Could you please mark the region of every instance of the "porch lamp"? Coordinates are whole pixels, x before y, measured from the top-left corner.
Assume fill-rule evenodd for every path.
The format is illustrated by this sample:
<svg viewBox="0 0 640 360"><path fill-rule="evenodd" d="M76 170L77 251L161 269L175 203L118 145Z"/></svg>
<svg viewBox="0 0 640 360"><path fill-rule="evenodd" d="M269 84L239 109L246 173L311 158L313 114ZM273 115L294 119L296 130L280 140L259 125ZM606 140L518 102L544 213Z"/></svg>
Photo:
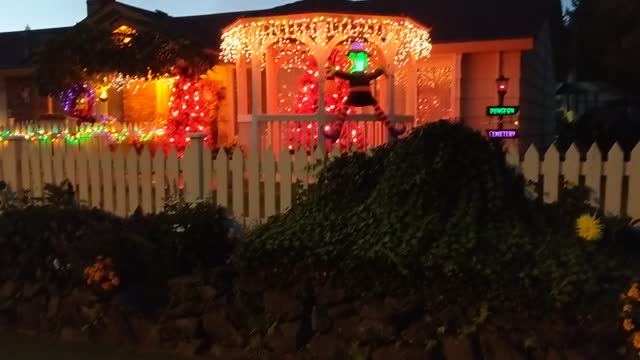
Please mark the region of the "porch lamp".
<svg viewBox="0 0 640 360"><path fill-rule="evenodd" d="M499 106L504 106L504 99L508 91L509 82L509 78L507 78L502 75L500 75L496 80L496 84L498 96L499 96ZM501 130L503 129L503 116L499 116L498 119L498 129Z"/></svg>

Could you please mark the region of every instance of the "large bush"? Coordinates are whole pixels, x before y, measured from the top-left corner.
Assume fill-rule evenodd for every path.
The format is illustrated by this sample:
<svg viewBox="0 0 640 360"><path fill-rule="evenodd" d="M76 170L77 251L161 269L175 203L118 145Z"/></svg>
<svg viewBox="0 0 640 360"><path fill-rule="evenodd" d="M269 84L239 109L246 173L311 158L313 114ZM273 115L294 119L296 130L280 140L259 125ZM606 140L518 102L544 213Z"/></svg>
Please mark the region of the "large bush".
<svg viewBox="0 0 640 360"><path fill-rule="evenodd" d="M415 130L408 138L376 149L370 154L349 154L336 159L321 170L318 182L303 194L298 205L285 214L274 217L251 233L237 257L238 262L246 266L270 266L277 263L283 269L302 268L313 273L329 273L336 279L351 279L354 285L366 289L404 285L422 292L432 301L463 306L485 302L518 308L533 304L532 309L578 302L618 284L610 262L602 248L609 248L608 242L590 243L577 239L574 230L576 215L591 210L580 196L567 191L560 204L545 206L528 198L524 180L506 163L502 147L470 129L458 124L439 122Z"/></svg>
<svg viewBox="0 0 640 360"><path fill-rule="evenodd" d="M14 199L4 207L0 220L0 281L7 279L51 285L63 291L84 282L82 276L85 268L93 264L99 255L113 259L114 267L122 281L120 290L130 298L130 303L149 309L162 302L167 293L164 288L169 278L197 272L224 264L233 248L233 243L229 236L232 224L224 209L208 202L190 205L178 204L168 204L161 213L153 215L136 214L128 218L120 218L102 211L81 206L74 201L73 187L68 184L62 187L48 186L45 196L40 199Z"/></svg>

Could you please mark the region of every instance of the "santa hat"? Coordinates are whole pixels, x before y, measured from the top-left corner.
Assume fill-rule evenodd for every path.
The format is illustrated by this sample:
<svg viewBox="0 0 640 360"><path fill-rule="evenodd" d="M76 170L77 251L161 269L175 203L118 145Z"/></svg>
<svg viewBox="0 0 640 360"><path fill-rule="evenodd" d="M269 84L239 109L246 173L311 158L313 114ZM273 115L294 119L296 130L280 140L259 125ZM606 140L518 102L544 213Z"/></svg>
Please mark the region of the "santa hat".
<svg viewBox="0 0 640 360"><path fill-rule="evenodd" d="M367 53L365 44L359 41L354 41L351 45L351 47L348 53Z"/></svg>

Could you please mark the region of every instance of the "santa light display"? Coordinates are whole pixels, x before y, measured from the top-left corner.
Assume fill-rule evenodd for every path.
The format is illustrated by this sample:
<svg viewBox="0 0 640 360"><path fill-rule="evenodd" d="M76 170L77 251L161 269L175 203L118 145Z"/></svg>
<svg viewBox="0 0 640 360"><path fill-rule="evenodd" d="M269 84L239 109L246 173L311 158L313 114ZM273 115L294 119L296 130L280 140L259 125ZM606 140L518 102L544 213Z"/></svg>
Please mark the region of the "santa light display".
<svg viewBox="0 0 640 360"><path fill-rule="evenodd" d="M335 123L326 126L323 130L325 137L333 141L335 141L340 138L343 126L346 120L350 107L358 107L373 106L376 116L388 129L391 137L395 138L405 133L406 128L403 124L401 128L394 127L371 93L370 82L387 73L381 67L372 72L366 72L369 65L369 54L366 52L364 44L360 42L354 42L348 54L349 58L352 62L352 66L349 72L341 71L332 66L329 70L328 79L330 80L335 77L349 81L349 92L347 98L338 115L338 119Z"/></svg>

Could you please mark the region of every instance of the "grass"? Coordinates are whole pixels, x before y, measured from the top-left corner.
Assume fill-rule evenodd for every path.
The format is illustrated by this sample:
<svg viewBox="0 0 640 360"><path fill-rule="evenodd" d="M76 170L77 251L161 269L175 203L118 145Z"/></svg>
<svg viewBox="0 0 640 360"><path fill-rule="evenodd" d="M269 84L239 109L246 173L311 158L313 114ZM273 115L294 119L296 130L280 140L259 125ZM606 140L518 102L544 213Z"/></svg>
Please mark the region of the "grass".
<svg viewBox="0 0 640 360"><path fill-rule="evenodd" d="M131 350L118 347L114 347L92 344L79 344L61 343L46 339L30 337L12 334L0 333L0 358L8 360L186 360L186 358L171 354L137 353Z"/></svg>

